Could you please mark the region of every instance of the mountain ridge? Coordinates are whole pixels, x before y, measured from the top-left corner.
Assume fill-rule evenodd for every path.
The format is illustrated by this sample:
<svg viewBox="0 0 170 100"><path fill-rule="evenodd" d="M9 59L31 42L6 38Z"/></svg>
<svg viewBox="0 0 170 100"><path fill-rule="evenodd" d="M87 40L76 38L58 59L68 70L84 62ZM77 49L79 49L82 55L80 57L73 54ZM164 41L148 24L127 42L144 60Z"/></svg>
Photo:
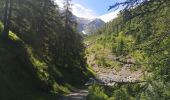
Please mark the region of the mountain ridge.
<svg viewBox="0 0 170 100"><path fill-rule="evenodd" d="M119 12L119 10L117 10L112 12L99 16L100 17L90 18L77 17L75 14L74 17L78 25L77 28L78 32L80 32L84 34L87 34L88 35L93 33L97 31L95 30L97 30L102 27L107 23L113 20L117 17L117 15Z"/></svg>
<svg viewBox="0 0 170 100"><path fill-rule="evenodd" d="M89 34L93 33L100 28L104 26L105 22L101 19L97 18L93 19L84 18L78 17L76 17L76 21L78 25L77 24L77 28L78 32L89 35Z"/></svg>

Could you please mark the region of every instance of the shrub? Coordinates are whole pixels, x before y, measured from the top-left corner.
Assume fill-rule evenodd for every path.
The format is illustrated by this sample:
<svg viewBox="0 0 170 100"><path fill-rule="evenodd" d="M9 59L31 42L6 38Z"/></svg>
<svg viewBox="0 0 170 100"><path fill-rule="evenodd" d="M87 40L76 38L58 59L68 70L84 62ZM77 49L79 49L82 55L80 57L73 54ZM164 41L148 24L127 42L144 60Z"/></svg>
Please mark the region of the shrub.
<svg viewBox="0 0 170 100"><path fill-rule="evenodd" d="M87 96L87 100L108 100L108 96L104 93L104 89L101 87L97 85L92 85L94 86L90 86L89 89L89 95Z"/></svg>

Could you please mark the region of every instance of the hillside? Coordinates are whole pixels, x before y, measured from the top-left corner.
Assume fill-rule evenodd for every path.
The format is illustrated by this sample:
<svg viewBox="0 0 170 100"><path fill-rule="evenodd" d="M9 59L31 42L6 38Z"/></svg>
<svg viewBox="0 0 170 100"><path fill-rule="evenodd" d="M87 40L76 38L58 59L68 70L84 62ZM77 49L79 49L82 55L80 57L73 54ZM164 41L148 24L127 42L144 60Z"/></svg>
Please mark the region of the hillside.
<svg viewBox="0 0 170 100"><path fill-rule="evenodd" d="M84 29L83 32L88 35L95 33L98 29L102 28L105 24L105 22L100 19L95 19L93 20L87 24L84 25Z"/></svg>
<svg viewBox="0 0 170 100"><path fill-rule="evenodd" d="M170 100L170 17L170 0L126 0L121 2L113 1L105 1L105 2L94 0L88 1L56 0L1 0L0 3L0 100L87 100L166 100ZM109 7L110 13L103 11L105 7ZM81 15L82 17L77 17L74 15ZM103 16L97 17L97 16L102 14ZM98 4L103 6L97 6ZM92 20L89 18L95 18ZM121 8L122 10L118 13ZM114 10L117 12L112 12ZM88 18L83 18L83 16Z"/></svg>
<svg viewBox="0 0 170 100"><path fill-rule="evenodd" d="M80 18L75 16L74 18L76 19L77 24L77 28L78 32L88 35L89 35L95 32L99 29L103 27L105 24L106 23L102 20L98 18L90 19L84 18Z"/></svg>
<svg viewBox="0 0 170 100"><path fill-rule="evenodd" d="M145 100L152 99L158 99L165 100L170 98L169 91L170 86L169 83L170 70L169 63L170 56L169 55L170 50L169 45L170 45L169 28L170 30L169 23L169 13L168 13L170 9L167 5L162 7L162 9L159 9L154 12L147 13L147 9L144 15L135 15L136 13L138 14L141 9L145 9L146 5L141 5L135 8L123 11L112 21L108 23L104 27L100 29L94 34L85 39L87 61L88 65L92 67L98 74L98 78L106 84L111 85L110 89L106 86L98 85L94 85L89 88L90 94L89 92L88 100L95 100L96 97L100 100L130 100L137 99L141 98ZM155 5L153 6L151 2L152 7L154 7L150 9L154 9Z"/></svg>
<svg viewBox="0 0 170 100"><path fill-rule="evenodd" d="M0 91L0 99L3 100L9 100L13 99L20 100L52 100L58 98L59 95L68 93L73 90L74 90L76 86L81 86L79 85L84 84L83 80L87 80L89 75L93 75L88 72L88 70L83 72L85 76L80 76L81 74L77 72L77 73L72 74L72 76L69 75L67 70L61 69L60 68L50 69L53 67L52 63L43 61L39 56L35 53L33 48L25 43L25 42L16 35L10 31L9 35L10 39L3 39L1 35L0 40L0 71L0 81L1 79L0 86L1 90ZM70 82L69 80L73 81L75 83ZM77 70L81 72L80 68ZM63 82L62 83L59 81L63 80ZM76 77L78 73L79 77ZM81 82L80 80L79 78L81 78ZM67 80L69 81L64 81Z"/></svg>
<svg viewBox="0 0 170 100"><path fill-rule="evenodd" d="M49 59L44 59L43 54L42 52L38 51L34 44L29 42L32 37L24 37L11 31L9 31L9 33L8 38L4 38L3 33L4 26L0 21L0 89L0 99L3 100L55 100L61 96L62 95L67 94L74 90L78 87L82 86L88 79L92 75L89 69L90 68L82 68L79 65L80 62L77 62L79 67L77 67L73 68L76 64L72 67L72 69L65 68L60 65L60 66L53 62L53 60L52 56L48 55L45 57ZM83 66L83 62L81 62L82 67ZM72 73L71 77L70 73ZM18 37L21 36L22 38Z"/></svg>
<svg viewBox="0 0 170 100"><path fill-rule="evenodd" d="M1 90L0 91L0 99L3 100L19 99L22 100L35 100L35 99L39 100L43 98L46 100L46 99L50 97L52 100L52 97L56 97L55 95L53 96L48 92L48 89L50 89L47 82L49 73L45 71L46 69L46 64L34 56L36 55L32 52L31 47L30 47L27 45L13 33L11 31L10 33L10 39L8 40L0 39L0 65L0 81L1 79L0 86Z"/></svg>

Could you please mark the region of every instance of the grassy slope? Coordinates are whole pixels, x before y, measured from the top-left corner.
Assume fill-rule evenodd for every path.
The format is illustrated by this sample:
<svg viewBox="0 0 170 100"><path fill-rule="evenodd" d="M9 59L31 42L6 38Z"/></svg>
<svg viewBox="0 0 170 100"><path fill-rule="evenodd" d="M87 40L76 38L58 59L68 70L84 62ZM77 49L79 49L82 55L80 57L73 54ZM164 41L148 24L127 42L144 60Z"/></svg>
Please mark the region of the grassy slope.
<svg viewBox="0 0 170 100"><path fill-rule="evenodd" d="M93 65L96 63L101 67L112 67L118 69L119 69L123 66L118 62L111 62L108 56L108 55L112 55L117 57L122 56L120 60L124 61L125 60L126 62L126 58L130 57L134 59L135 63L140 64L138 65L129 67L135 70L140 69L144 71L146 71L150 73L154 70L153 69L149 69L151 68L145 63L149 61L148 55L144 52L144 51L136 49L134 49L138 47L133 47L135 42L136 42L134 38L130 35L120 36L121 31L118 36L114 36L114 33L108 34L104 33L100 35L97 35L89 37L85 40L85 42L88 46L86 53L89 58L88 59L90 60L89 64ZM98 97L98 100L118 100L120 99L125 100L129 100L139 98L143 100L153 99L157 99L168 100L170 96L169 95L169 83L167 84L153 80L151 83L135 84L137 85L132 84L128 84L116 87L110 91L108 92L103 90L105 90L102 86L93 86L89 89L90 91L89 95L90 99L87 100L94 100ZM124 42L124 48L123 55L117 55L116 51L118 47L119 40L120 38L118 37L121 37ZM151 75L145 78L151 79L152 75L153 74L149 74ZM141 45L145 45L145 43L141 43L139 46ZM92 54L93 56L95 52L95 57L91 56ZM108 96L112 98L110 98L106 97ZM107 87L106 90L109 90ZM156 70L155 68L154 71ZM165 98L167 99L162 99Z"/></svg>
<svg viewBox="0 0 170 100"><path fill-rule="evenodd" d="M43 82L44 79L48 77L48 73L43 72L41 73L41 70L44 70L44 67L43 62L39 61L31 51L31 48L28 46L21 40L15 35L11 32L10 33L10 39L8 40L2 40L4 39L0 38L0 99L3 100L48 100L53 98L56 99L56 95L50 94L52 93L43 92L45 88L45 82ZM43 75L42 73L43 73L47 76L46 77L41 75ZM41 77L41 81L40 79ZM43 87L43 91L42 89Z"/></svg>
<svg viewBox="0 0 170 100"><path fill-rule="evenodd" d="M114 68L115 70L120 71L122 67L126 67L126 62L135 63L140 63L145 60L147 60L146 56L144 59L145 54L144 53L137 50L132 50L135 41L131 35L125 36L121 31L118 35L114 33L110 34L101 34L95 35L88 37L85 41L86 46L87 44L86 55L88 59L88 64L92 66L92 65L96 64L100 67ZM132 64L128 67L133 71L138 70L139 68L143 70L144 68L145 70L145 66L135 65ZM119 49L120 41L121 40L123 40L124 44L123 45L123 49L122 54L119 54L118 49ZM122 63L123 62L125 63Z"/></svg>
<svg viewBox="0 0 170 100"><path fill-rule="evenodd" d="M68 93L76 88L72 87L69 83L61 84L63 85L59 84L57 80L70 80L77 82L80 80L71 80L73 79L79 79L84 80L80 76L78 77L77 73L70 75L70 72L66 70L56 69L58 68L53 66L55 65L50 65L41 60L40 59L34 52L33 48L30 46L24 43L25 42L18 37L14 34L14 33L10 32L9 37L11 37L7 40L4 40L1 36L1 34L0 35L0 100L56 100L59 95L62 94ZM82 73L85 75L82 77L88 79L89 76L92 75L89 68L87 68L87 71ZM0 28L0 34L1 33L3 25L1 25ZM52 72L51 74L49 70L49 68ZM52 74L56 74L54 76L50 75ZM46 92L50 90L52 92ZM47 87L49 86L49 83L51 87Z"/></svg>

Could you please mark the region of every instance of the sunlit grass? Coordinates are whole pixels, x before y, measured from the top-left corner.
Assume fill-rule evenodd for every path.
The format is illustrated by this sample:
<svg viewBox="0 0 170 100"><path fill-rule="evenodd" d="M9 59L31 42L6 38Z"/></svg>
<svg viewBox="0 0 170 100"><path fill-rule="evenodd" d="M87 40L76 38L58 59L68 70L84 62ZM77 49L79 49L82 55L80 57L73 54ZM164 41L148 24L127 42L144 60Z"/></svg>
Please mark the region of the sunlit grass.
<svg viewBox="0 0 170 100"><path fill-rule="evenodd" d="M9 38L13 41L21 41L21 40L16 34L11 31L9 31Z"/></svg>

